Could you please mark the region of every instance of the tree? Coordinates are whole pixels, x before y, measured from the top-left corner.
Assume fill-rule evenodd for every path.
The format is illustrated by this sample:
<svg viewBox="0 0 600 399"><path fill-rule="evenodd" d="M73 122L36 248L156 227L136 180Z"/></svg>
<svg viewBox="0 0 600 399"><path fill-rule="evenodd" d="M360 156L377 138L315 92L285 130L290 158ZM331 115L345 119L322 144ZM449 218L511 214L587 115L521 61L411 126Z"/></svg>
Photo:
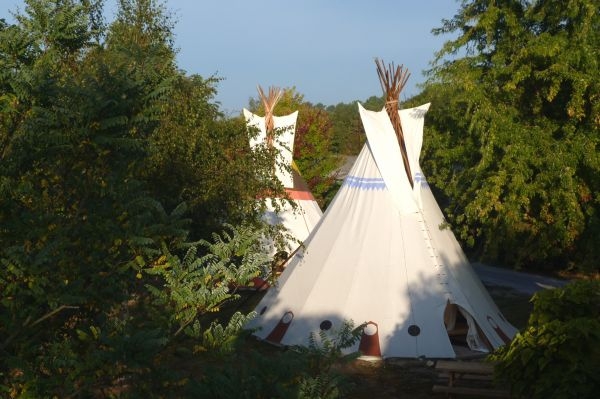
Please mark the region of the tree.
<svg viewBox="0 0 600 399"><path fill-rule="evenodd" d="M240 119L223 119L217 107L212 101L216 91L215 86L218 79L213 77L206 79L196 75L188 76L178 74L170 79L170 86L159 111L160 123L149 138L149 154L146 167L146 178L151 181L151 193L168 209L173 209L185 200L188 207L188 214L192 221L190 228L193 239L205 237L214 231L220 230L224 222L235 224L257 220L260 213L255 200L257 193L262 191L269 182L259 178L258 170L269 170L274 160L264 151L250 151L248 144L248 133L245 125Z"/></svg>
<svg viewBox="0 0 600 399"><path fill-rule="evenodd" d="M357 155L367 139L366 138L357 110L355 103L340 103L334 106L330 106L326 109L331 114L333 134L333 149L337 154L351 155Z"/></svg>
<svg viewBox="0 0 600 399"><path fill-rule="evenodd" d="M136 247L135 241L147 224L140 201L145 198L142 183L138 180L140 161L144 151L145 123L140 122L147 110L140 87L129 78L123 64L110 64L103 49L94 43L89 2L28 0L25 14L17 16L17 24L3 27L0 52L3 72L0 84L3 102L1 117L2 144L0 216L4 224L0 232L2 271L0 277L2 297L1 325L3 368L10 363L10 373L4 374L2 379L9 379L12 372L12 389L33 392L53 392L62 397L107 375L96 368L103 352L100 342L77 340L77 331L103 330L107 337L116 331L105 321L114 310L114 306L127 298L129 289L136 282L131 267Z"/></svg>
<svg viewBox="0 0 600 399"><path fill-rule="evenodd" d="M431 99L433 106L429 113L424 166L432 183L444 193L448 220L460 237L473 248L474 255L516 267L555 268L575 265L580 268L595 269L599 249L594 243L600 230L599 208L600 158L597 148L600 137L600 107L597 100L600 93L599 57L596 49L600 43L598 31L600 20L597 3L589 0L563 2L551 0L533 1L475 1L462 1L459 12L434 32L438 34L458 32L459 36L444 45L430 74L423 96Z"/></svg>
<svg viewBox="0 0 600 399"><path fill-rule="evenodd" d="M308 185L320 206L324 208L327 204L330 190L334 187L334 178L333 173L339 163L339 158L331 150L332 127L328 113L321 108L317 108L308 103L303 103L299 108L300 116L298 125L296 129L296 136L294 148L294 158L307 181Z"/></svg>
<svg viewBox="0 0 600 399"><path fill-rule="evenodd" d="M185 217L189 208L197 213L217 202L214 192L208 200L199 193L214 190L206 181L211 172L222 188L235 182L240 163L233 168L217 168L218 163L235 159L243 138L231 138L244 129L215 121L217 113L210 100L214 90L211 80L185 76L176 69L170 23L159 3L149 0L122 0L116 21L104 30L98 19L99 1L26 0L27 6L14 25L0 22L0 317L0 390L9 397L33 396L86 397L115 395L117 390L133 396L159 392L181 376L168 373L168 355L186 335L212 347L225 346L246 318L243 314L212 324L223 302L236 299L228 287L244 284L260 265L258 246L261 230L234 228L223 246L234 246L233 254L215 261L217 247L188 241L191 221ZM205 225L203 220L194 221L197 226L220 226L241 214L238 203L229 194L238 188L219 194L228 201ZM185 197L193 167L212 166L201 169L202 179L189 198ZM184 167L173 166L165 157L176 154ZM192 152L180 139L191 132ZM192 129L190 123L200 123L200 128ZM214 154L208 161L197 158Z"/></svg>

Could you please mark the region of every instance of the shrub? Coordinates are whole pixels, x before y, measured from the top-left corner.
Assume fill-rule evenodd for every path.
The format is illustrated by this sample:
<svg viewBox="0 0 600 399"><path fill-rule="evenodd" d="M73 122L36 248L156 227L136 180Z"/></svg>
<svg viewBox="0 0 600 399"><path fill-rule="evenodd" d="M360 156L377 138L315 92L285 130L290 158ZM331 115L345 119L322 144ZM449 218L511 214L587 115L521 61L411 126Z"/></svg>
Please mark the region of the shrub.
<svg viewBox="0 0 600 399"><path fill-rule="evenodd" d="M499 364L496 369L498 376L510 382L513 395L517 397L530 398L595 398L600 385L600 313L600 280L574 282L560 289L540 291L532 299L534 307L526 329L515 337L511 344L502 348L492 356Z"/></svg>

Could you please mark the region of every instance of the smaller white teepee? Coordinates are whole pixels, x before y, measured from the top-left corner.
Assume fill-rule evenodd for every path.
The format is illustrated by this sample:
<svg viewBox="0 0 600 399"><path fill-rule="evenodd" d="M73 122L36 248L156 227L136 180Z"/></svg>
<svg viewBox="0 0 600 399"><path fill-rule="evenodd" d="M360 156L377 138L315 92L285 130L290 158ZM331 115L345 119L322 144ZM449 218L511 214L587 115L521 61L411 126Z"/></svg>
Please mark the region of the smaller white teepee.
<svg viewBox="0 0 600 399"><path fill-rule="evenodd" d="M293 252L306 239L322 217L322 211L306 184L293 160L293 153L296 123L298 111L288 115L279 117L273 115L273 109L282 93L279 89L269 88L269 95L265 96L263 90L259 86L258 90L265 109L265 117L260 117L244 108L243 112L248 126L258 130L258 135L250 140L250 146L254 147L264 143L277 149L278 155L278 164L275 168L276 176L285 188L286 198L264 198L267 210L263 218L272 225L280 224L284 226L291 237L287 241L288 253ZM272 252L276 252L274 246L270 243ZM272 206L275 199L277 206Z"/></svg>

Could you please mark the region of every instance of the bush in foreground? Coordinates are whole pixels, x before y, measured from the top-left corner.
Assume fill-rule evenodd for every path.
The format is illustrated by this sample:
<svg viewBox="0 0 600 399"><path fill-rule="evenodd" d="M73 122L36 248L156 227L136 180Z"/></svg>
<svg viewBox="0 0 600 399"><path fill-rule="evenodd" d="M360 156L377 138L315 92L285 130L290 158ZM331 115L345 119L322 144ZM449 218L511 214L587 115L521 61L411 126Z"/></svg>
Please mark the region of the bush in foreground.
<svg viewBox="0 0 600 399"><path fill-rule="evenodd" d="M500 349L492 358L500 362L496 369L498 376L508 381L511 385L513 396L524 398L595 398L600 385L600 376L597 372L600 368L600 280L594 280L573 282L561 289L547 290L536 293L532 299L534 307L527 326L509 345Z"/></svg>

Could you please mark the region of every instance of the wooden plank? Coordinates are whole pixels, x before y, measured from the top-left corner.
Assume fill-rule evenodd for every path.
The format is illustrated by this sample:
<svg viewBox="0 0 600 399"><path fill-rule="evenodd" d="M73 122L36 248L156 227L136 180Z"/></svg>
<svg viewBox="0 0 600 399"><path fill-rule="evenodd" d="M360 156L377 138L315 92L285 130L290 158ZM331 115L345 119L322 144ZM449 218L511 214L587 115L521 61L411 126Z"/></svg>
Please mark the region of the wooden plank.
<svg viewBox="0 0 600 399"><path fill-rule="evenodd" d="M459 387L455 386L433 385L433 392L438 393L443 393L465 395L469 395L491 397L510 398L510 393L506 390L486 388L479 388Z"/></svg>
<svg viewBox="0 0 600 399"><path fill-rule="evenodd" d="M437 360L435 367L438 370L442 370L457 373L487 374L493 374L494 369L494 365L490 363L476 362L447 361L444 360Z"/></svg>
<svg viewBox="0 0 600 399"><path fill-rule="evenodd" d="M447 330L447 334L451 337L456 336L466 336L468 332L468 327L458 327L451 330Z"/></svg>
<svg viewBox="0 0 600 399"><path fill-rule="evenodd" d="M494 380L493 374L486 374L464 373L458 373L459 378L462 380L485 381L490 381L490 382ZM452 373L445 371L438 374L438 378L442 380L446 380L446 381L452 377L457 378L454 376L450 374ZM457 374L456 372L451 374Z"/></svg>

